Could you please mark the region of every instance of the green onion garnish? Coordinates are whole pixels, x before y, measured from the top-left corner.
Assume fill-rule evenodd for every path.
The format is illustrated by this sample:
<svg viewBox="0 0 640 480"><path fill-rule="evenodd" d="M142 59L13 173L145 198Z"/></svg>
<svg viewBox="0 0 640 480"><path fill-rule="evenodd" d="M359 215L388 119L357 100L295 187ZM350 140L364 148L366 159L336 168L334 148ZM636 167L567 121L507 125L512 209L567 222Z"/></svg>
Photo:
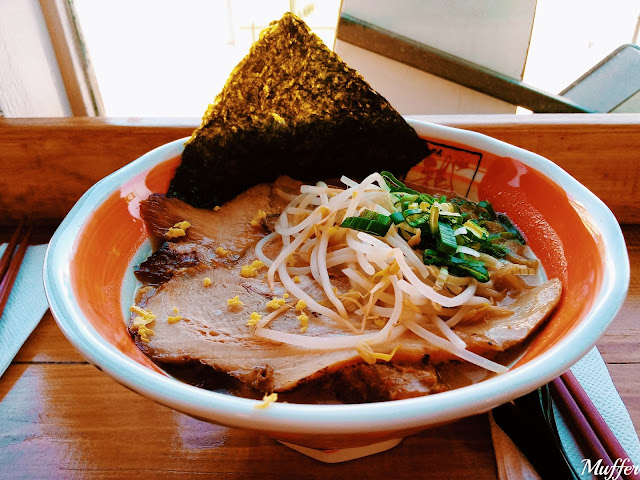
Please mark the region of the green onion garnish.
<svg viewBox="0 0 640 480"><path fill-rule="evenodd" d="M429 249L424 251L423 256L423 262L428 265L444 266L448 267L449 273L458 276L471 276L480 282L484 283L489 280L489 273L482 262L459 257L454 255L446 255L434 250Z"/></svg>
<svg viewBox="0 0 640 480"><path fill-rule="evenodd" d="M390 216L391 221L396 225L397 225L405 221L404 218L403 213L401 212L395 212L390 215Z"/></svg>
<svg viewBox="0 0 640 480"><path fill-rule="evenodd" d="M439 208L435 205L434 204L431 208L430 213L430 229L431 233L433 236L437 235L438 231L438 226Z"/></svg>
<svg viewBox="0 0 640 480"><path fill-rule="evenodd" d="M394 175L387 171L382 171L381 175L390 189L390 193L395 193L400 192L414 194L418 195L418 192L405 186L405 184L398 180Z"/></svg>
<svg viewBox="0 0 640 480"><path fill-rule="evenodd" d="M497 221L505 227L507 231L514 235L515 239L522 244L526 244L525 243L524 239L520 233L515 227L506 215L500 213L497 217Z"/></svg>
<svg viewBox="0 0 640 480"><path fill-rule="evenodd" d="M450 224L443 222L438 222L439 231L436 239L437 249L441 252L447 254L455 254L458 247L456 237Z"/></svg>
<svg viewBox="0 0 640 480"><path fill-rule="evenodd" d="M471 220L467 220L463 225L467 230L469 232L479 239L487 239L489 235L488 231L483 227L479 226L475 221Z"/></svg>
<svg viewBox="0 0 640 480"><path fill-rule="evenodd" d="M370 210L364 210L359 217L348 217L344 219L340 226L346 228L351 228L351 229L383 237L387 234L392 222L391 218L389 216L377 213Z"/></svg>
<svg viewBox="0 0 640 480"><path fill-rule="evenodd" d="M429 220L429 214L423 210L419 208L415 209L408 209L402 212L404 218L408 225L414 228L418 228Z"/></svg>
<svg viewBox="0 0 640 480"><path fill-rule="evenodd" d="M486 210L491 220L495 220L496 216L495 212L491 203L487 201L481 201L476 205Z"/></svg>
<svg viewBox="0 0 640 480"><path fill-rule="evenodd" d="M420 197L416 195L403 195L394 205L395 207L401 211L403 211L408 208L410 204L415 202L415 201Z"/></svg>
<svg viewBox="0 0 640 480"><path fill-rule="evenodd" d="M504 258L509 252L508 240L515 240L524 244L523 236L505 215L496 213L491 203L485 200L476 203L459 197L448 198L444 195L434 196L416 191L408 187L389 172L381 173L390 190L396 211L388 217L389 222L398 225L398 231L403 238L408 241L420 230L420 242L414 242L413 248L423 250L423 260L425 264L447 267L451 275L462 276L471 276L481 282L489 281L489 274L483 263L475 259L476 252L481 252L497 258ZM382 236L388 231L389 226L365 225L365 221L345 219L346 224L353 223L350 227ZM484 222L498 222L506 231L494 232L502 229L495 225L487 224L493 233L489 231ZM453 231L459 231L457 237Z"/></svg>

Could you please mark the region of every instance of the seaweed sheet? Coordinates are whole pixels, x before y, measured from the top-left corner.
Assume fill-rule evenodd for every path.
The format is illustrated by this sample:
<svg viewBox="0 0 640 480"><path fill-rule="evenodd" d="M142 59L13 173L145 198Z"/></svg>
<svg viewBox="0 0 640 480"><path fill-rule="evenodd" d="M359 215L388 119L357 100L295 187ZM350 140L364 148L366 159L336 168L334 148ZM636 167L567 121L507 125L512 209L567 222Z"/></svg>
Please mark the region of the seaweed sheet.
<svg viewBox="0 0 640 480"><path fill-rule="evenodd" d="M359 179L374 171L391 170L397 173L404 173L426 156L426 145L393 107L367 84L365 80L334 53L295 15L288 13L264 30L247 55L233 70L223 89L206 111L201 125L186 144L182 160L170 185L169 194L196 206L209 208L221 204L257 183L271 181L283 173L303 181L314 182L324 178L339 178L342 174Z"/></svg>

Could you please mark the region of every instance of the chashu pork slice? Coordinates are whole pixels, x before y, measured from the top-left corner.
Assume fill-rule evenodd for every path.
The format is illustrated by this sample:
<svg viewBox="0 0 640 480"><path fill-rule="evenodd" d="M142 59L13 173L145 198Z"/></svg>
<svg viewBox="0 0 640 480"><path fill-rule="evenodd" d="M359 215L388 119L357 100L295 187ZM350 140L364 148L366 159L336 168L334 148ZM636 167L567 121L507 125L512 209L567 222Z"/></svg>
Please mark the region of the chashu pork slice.
<svg viewBox="0 0 640 480"><path fill-rule="evenodd" d="M522 342L533 332L538 329L556 306L560 300L562 291L562 285L559 279L555 278L522 293L512 304L505 307L514 312L509 316L485 318L475 323L456 326L455 330L457 335L465 341L471 350L482 351L504 351Z"/></svg>
<svg viewBox="0 0 640 480"><path fill-rule="evenodd" d="M161 286L147 299L143 306L157 317L147 327L153 330L146 343L136 336L137 345L151 358L158 362L175 363L198 361L230 374L250 386L262 391L283 391L295 387L301 380L313 378L359 360L359 355L354 348L326 351L311 350L262 339L254 335L247 323L253 311L266 316L270 311L265 305L275 296L282 298L285 291L280 285L272 294L264 279L264 270L255 279L240 276L241 263L250 264L255 257L248 255L232 269L222 266L193 268L179 273ZM304 334L319 336L353 334L330 319L309 314L308 330ZM300 313L295 310L296 299L289 298L290 309L273 322L273 328L293 333L300 333L301 324L297 317ZM310 279L301 276L301 287L313 290ZM236 297L245 305L229 306L227 301ZM168 318L180 316L176 323L169 323ZM204 286L204 278L212 280L209 287ZM321 298L319 293L314 298Z"/></svg>
<svg viewBox="0 0 640 480"><path fill-rule="evenodd" d="M152 195L141 203L141 215L151 235L165 242L146 260L137 268L136 275L144 283L157 285L165 282L182 269L196 266L201 264L216 265L233 264L252 246L264 236L287 203L277 191L282 191L298 195L301 183L283 175L272 184L258 184L216 209L205 209L195 208L176 198L171 198L158 194ZM190 226L182 237L173 237L168 234L172 227L181 221L188 221ZM264 212L267 217L262 217L259 212Z"/></svg>

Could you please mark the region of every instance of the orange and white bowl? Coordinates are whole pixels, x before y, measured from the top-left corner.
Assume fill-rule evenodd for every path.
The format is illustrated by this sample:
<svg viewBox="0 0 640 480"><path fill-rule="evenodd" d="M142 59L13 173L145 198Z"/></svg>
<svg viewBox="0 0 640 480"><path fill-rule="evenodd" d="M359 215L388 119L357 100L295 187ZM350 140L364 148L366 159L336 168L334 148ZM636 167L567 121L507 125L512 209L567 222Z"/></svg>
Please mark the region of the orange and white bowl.
<svg viewBox="0 0 640 480"><path fill-rule="evenodd" d="M148 234L139 213L140 202L153 192L166 192L186 138L159 147L97 183L76 204L53 236L46 256L44 280L51 310L64 334L87 359L123 385L151 399L192 416L218 424L252 430L295 445L319 449L351 448L375 445L390 446L406 435L482 412L536 389L560 374L582 357L604 332L624 300L629 282L629 260L620 227L611 212L598 198L555 164L537 155L477 133L410 120L419 135L428 141L431 154L408 174L411 181L425 186L455 191L474 200L489 200L497 211L505 212L521 228L550 278L557 277L563 282L563 297L557 309L509 372L473 385L430 396L396 401L355 405L326 405L275 403L264 409L256 409L257 401L209 391L183 383L164 372L138 350L127 330L128 308L132 303L136 286L133 269L151 250Z"/></svg>

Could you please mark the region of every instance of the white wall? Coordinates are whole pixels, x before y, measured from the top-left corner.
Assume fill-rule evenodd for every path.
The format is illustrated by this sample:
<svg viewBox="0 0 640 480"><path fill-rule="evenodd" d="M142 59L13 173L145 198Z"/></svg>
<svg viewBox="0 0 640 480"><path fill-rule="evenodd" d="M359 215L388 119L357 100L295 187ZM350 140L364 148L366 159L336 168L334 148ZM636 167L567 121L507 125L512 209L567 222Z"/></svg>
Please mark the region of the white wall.
<svg viewBox="0 0 640 480"><path fill-rule="evenodd" d="M5 117L47 117L70 116L71 110L39 2L35 0L0 0L0 109Z"/></svg>

